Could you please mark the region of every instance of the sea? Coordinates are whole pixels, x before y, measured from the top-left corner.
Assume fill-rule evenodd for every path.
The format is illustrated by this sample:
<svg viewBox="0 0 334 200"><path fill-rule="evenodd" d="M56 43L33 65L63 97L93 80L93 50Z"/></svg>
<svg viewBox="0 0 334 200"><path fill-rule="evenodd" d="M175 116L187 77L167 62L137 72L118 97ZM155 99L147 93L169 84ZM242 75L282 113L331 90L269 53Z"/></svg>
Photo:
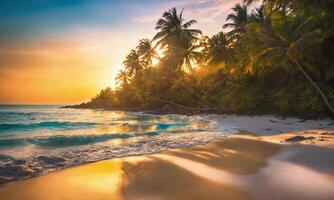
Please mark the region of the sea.
<svg viewBox="0 0 334 200"><path fill-rule="evenodd" d="M207 116L157 115L146 114L139 112L128 112L82 109L61 108L61 105L0 105L0 176L16 180L42 174L51 171L94 161L130 156L151 154L171 149L206 143L223 138L236 132L233 127L219 127L216 122Z"/></svg>

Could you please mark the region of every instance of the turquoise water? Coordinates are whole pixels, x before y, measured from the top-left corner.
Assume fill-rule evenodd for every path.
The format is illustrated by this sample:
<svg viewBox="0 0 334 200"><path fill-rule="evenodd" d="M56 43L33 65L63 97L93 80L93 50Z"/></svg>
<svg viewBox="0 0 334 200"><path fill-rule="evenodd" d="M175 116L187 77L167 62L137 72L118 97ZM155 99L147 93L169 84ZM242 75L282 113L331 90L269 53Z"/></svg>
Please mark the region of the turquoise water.
<svg viewBox="0 0 334 200"><path fill-rule="evenodd" d="M60 168L88 162L124 156L148 154L163 151L168 149L204 143L224 137L231 133L225 132L217 131L215 127L215 123L200 116L159 115L152 115L130 112L121 112L81 109L66 109L59 106L6 106L2 105L0 108L0 175L11 176L17 178L22 177L22 170L18 172L12 173L11 168L19 166L31 173L27 173L24 176L29 176Z"/></svg>

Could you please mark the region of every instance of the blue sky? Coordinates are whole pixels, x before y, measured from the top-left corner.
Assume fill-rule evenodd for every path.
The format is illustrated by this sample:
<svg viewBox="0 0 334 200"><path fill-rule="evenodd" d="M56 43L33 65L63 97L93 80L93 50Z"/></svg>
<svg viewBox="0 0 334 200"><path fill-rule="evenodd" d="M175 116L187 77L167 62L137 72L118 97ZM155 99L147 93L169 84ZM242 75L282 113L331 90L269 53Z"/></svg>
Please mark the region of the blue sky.
<svg viewBox="0 0 334 200"><path fill-rule="evenodd" d="M207 26L201 27L210 34L219 29L224 22L226 15L225 11L232 7L238 1L234 0L172 0L168 1L164 0L139 0L141 1L129 0L2 0L0 3L0 29L2 33L1 39L6 39L13 38L17 39L26 38L37 38L50 36L51 37L57 34L64 34L64 32L72 31L81 27L104 28L112 29L129 27L132 31L133 26L145 26L145 29L150 27L153 33L154 24L164 10L172 7L185 8L185 12L190 14L191 17L198 18L199 24L206 23ZM220 11L216 12L219 7Z"/></svg>

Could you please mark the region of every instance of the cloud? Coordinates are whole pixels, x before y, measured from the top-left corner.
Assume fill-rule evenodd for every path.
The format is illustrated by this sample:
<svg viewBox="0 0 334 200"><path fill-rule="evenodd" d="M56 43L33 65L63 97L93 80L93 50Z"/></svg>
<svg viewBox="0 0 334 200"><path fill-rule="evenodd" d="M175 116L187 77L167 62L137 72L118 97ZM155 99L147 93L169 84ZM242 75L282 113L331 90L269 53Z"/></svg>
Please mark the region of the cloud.
<svg viewBox="0 0 334 200"><path fill-rule="evenodd" d="M240 2L239 0L214 0L216 1L212 1L208 2L207 6L199 8L189 10L189 15L193 16L197 16L199 20L203 23L218 23L217 18L224 16L226 16L234 5Z"/></svg>

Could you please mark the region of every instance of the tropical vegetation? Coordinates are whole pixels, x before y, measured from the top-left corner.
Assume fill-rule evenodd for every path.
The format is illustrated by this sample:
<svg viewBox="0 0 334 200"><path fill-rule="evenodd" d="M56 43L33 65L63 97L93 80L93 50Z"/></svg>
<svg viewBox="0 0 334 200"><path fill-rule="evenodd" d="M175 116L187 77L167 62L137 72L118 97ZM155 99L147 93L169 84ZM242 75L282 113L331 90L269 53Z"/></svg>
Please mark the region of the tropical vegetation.
<svg viewBox="0 0 334 200"><path fill-rule="evenodd" d="M175 8L165 11L156 24L156 35L151 39L144 39L140 40L137 47L130 51L123 63L125 68L120 70L116 77L117 87L113 89L109 88L103 90L89 102L80 106L85 107L96 107L126 110L163 110L168 104L166 112L178 112L183 111L187 113L210 112L250 114L264 114L295 115L315 117L334 115L334 1L330 0L244 0L243 4L238 4L234 6L220 32L210 37L203 35L201 30L191 28L197 22L193 20L186 21L183 15L183 10L179 11Z"/></svg>

